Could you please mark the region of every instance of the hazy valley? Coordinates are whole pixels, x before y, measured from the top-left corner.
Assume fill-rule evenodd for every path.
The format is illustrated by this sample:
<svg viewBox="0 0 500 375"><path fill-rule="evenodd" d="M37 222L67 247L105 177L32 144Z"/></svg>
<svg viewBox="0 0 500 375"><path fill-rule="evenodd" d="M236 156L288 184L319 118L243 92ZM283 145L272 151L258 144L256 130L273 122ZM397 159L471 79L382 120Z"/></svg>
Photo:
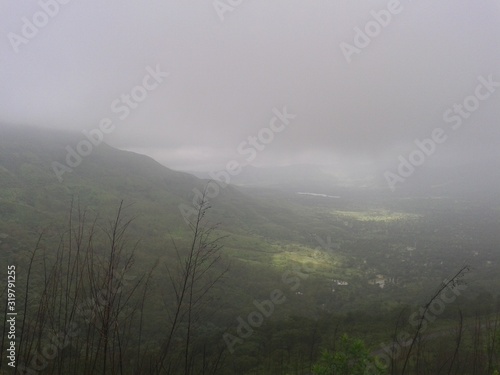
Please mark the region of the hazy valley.
<svg viewBox="0 0 500 375"><path fill-rule="evenodd" d="M186 336L184 319L171 332L175 345L165 357L172 371L183 371L182 349L188 344L191 370L225 374L308 373L318 361L322 351L338 343L354 357L361 355L351 338L362 339L368 354L389 356L382 349L393 340L394 330L413 332L418 328L420 310L447 281L458 285L447 296L449 303L441 302L425 313L425 332L419 333L422 368L430 368L454 351L458 318L463 317L462 359L449 366L485 366L485 358L491 358L491 367L498 363L498 355L486 350L499 339L498 314L500 201L497 196L450 190L448 195L414 194L411 189L393 195L374 183L369 187L327 183L319 168L278 168L270 172L256 168L240 179L238 186L200 179L190 174L169 169L146 156L115 149L102 143L59 183L53 171L53 160L64 160L67 145L79 141L76 134L41 130L21 131L5 126L0 137L0 241L2 270L16 264L17 309L26 313L23 323L24 343L19 356L29 358L46 346L50 331L64 331L71 319L60 312L92 293L92 282L78 293L66 278L85 265L86 257L74 265L75 249L84 250L86 241L92 241L93 253L102 273L107 263L121 272L124 291L134 286L138 293L130 293L128 304L114 317L119 325L122 318L128 329L113 328L109 338L110 361L118 363L117 355L127 355L122 361L129 368L150 373L169 332L176 290L171 278L182 276L183 259L194 235L187 222L196 219L197 196L207 188L206 226L217 225L211 233L221 246L214 269L223 275L203 297L207 299L196 312L191 335ZM93 371L99 372L101 355L83 357L84 331L96 351L103 345L94 332L104 321L98 308L96 321L82 323L75 311L81 334L59 349L54 360L39 360L44 373L74 366L89 357L97 361ZM115 218L123 201L122 217L133 219L122 233L119 259L109 259L109 232L104 231ZM65 299L49 299L43 286L72 292ZM408 344L394 358L392 372L402 368ZM142 346L136 341L139 315ZM391 367L380 360L380 374ZM464 267L468 267L457 280L450 279ZM123 348L115 346L124 339Z"/></svg>

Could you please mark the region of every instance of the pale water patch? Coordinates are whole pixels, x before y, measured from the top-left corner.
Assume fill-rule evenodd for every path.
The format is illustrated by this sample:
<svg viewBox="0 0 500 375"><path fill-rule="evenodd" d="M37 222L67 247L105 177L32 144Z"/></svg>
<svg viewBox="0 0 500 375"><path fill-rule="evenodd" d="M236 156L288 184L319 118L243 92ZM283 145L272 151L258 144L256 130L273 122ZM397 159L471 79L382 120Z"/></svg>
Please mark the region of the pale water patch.
<svg viewBox="0 0 500 375"><path fill-rule="evenodd" d="M306 195L322 197L333 198L338 199L342 198L339 196L335 196L323 194L314 193L306 192L297 192L297 194L302 195Z"/></svg>

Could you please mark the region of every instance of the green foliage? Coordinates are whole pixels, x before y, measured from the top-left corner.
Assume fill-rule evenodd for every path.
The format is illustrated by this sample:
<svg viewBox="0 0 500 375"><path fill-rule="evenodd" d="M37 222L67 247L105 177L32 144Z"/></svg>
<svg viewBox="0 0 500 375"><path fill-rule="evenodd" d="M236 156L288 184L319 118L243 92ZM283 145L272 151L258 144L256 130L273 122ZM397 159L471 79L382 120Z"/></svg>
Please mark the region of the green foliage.
<svg viewBox="0 0 500 375"><path fill-rule="evenodd" d="M387 198L371 189L342 191L342 199L324 199L320 197L297 196L295 185L286 190L221 187L211 202L210 220L220 224L217 236L231 235L225 241L224 255L232 264L224 281L215 287L195 333L194 348L197 355L221 361L221 374L310 374L313 363L316 374L357 374L364 369L374 369L373 362L365 346L379 350L381 342L387 343L396 317L404 306L410 305L409 316L448 275L449 270L460 267L464 259L473 258L478 270L469 288L430 325L429 335L454 329L457 309L463 311L466 325L473 326L476 312L489 315L500 284L498 244L499 243L500 205L497 199L482 207L479 201L409 197L402 199ZM179 205L192 206L195 189L202 190L205 182L185 173L173 171L144 156L117 150L102 143L59 183L51 166L53 161L65 163L66 146L76 147L82 135L64 137L56 133L5 134L0 127L0 269L14 263L25 271L34 240L40 231L44 232L43 250L35 267L30 298L36 298L46 276L41 268L55 260L68 219L68 205L73 201L101 226L115 213L117 204L123 199L133 220L127 231L133 241L139 241L134 258L134 277L140 279L159 258L161 264L170 265L178 261L172 240L181 248L189 248L190 231L179 210ZM141 344L146 353L155 353L163 339L166 326L166 307L176 296L166 281L164 266L154 272L144 313L143 336L131 341L131 347ZM282 290L286 299L233 355L220 353L223 332L236 329L238 316L245 318L255 309L254 300L264 301L275 288ZM424 372L435 373L435 363L444 362L453 356L456 339L451 335L440 336L440 340L431 340L425 350L437 359ZM474 338L471 333L464 337L458 356L463 373L468 373L474 353ZM287 273L296 269L311 270L296 289L285 282ZM499 366L500 335L496 337L490 369L475 373L490 373ZM364 341L343 337L336 346L330 346L338 326L351 337L362 337ZM98 254L102 253L103 239L97 236L95 243ZM141 301L132 300L122 312L127 313ZM320 347L331 347L335 350L321 354ZM21 285L25 285L25 273L19 273ZM385 280L383 289L373 280ZM331 188L318 185L318 191ZM339 285L337 280L345 281L349 284ZM180 324L179 335L186 327Z"/></svg>
<svg viewBox="0 0 500 375"><path fill-rule="evenodd" d="M370 355L363 341L359 339L353 339L344 334L341 339L337 349L331 352L324 350L319 361L313 368L314 375L364 375L368 373L373 374L383 374L376 369L373 358Z"/></svg>

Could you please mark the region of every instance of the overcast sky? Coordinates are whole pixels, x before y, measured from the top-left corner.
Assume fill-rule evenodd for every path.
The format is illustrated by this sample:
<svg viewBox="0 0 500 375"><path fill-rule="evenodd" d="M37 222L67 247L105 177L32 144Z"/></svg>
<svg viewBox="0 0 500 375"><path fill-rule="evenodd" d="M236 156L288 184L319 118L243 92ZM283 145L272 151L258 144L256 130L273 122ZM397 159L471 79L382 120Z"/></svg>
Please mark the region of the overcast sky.
<svg viewBox="0 0 500 375"><path fill-rule="evenodd" d="M397 1L325 0L219 0L219 15L212 0L175 0L159 1L99 0L71 1L49 9L54 15L43 17L41 2L0 0L0 123L61 128L78 130L98 128L101 119L110 118L116 127L104 140L113 146L146 154L175 169L216 169L232 159L245 162L249 155L237 151L240 144L269 125L276 109L296 115L252 160L253 165L282 165L300 163L343 165L369 163L395 168L399 155L408 156L415 148L415 139L429 138L436 128L444 128L447 138L429 158L429 163L500 160L500 87L479 88L481 100L468 99L469 108L478 107L453 130L454 121L446 122L442 117L448 109L476 92L480 76L500 83L500 0L439 0ZM141 84L149 68L170 73L122 120L111 104ZM356 47L356 27L371 32L369 45L349 55L340 47L352 52ZM392 12L386 26L377 28L374 13L390 8ZM47 26L34 31L22 19ZM151 89L154 81L148 80Z"/></svg>

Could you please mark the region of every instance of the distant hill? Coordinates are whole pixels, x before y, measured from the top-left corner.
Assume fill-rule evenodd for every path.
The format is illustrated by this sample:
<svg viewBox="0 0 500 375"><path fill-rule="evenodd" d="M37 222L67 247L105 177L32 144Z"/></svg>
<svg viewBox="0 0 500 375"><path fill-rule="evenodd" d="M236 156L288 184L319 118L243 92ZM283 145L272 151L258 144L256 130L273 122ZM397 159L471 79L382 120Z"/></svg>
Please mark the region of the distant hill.
<svg viewBox="0 0 500 375"><path fill-rule="evenodd" d="M81 141L86 139L84 134L34 128L3 126L0 130L0 222L3 232L24 233L28 230L37 231L41 226L53 223L64 224L72 197L83 205L103 215L112 215L121 200L133 205L132 213L140 218L136 230L139 238L164 237L163 230L181 235L189 230L179 208L183 207L185 211L193 207L196 192L201 192L208 181L200 179L190 174L169 169L149 157L131 152L116 149L104 143L94 147L89 155L81 157L81 162L62 174L62 183L54 171L54 165L68 167L66 161L69 146L73 151ZM291 217L290 212L276 204L269 204L231 186L222 188L217 185L211 192L211 203L213 207L210 213L213 222L220 223L223 230L243 235L258 234L261 229L265 232L273 231L274 235L281 236L288 231L282 224L282 217Z"/></svg>
<svg viewBox="0 0 500 375"><path fill-rule="evenodd" d="M293 165L277 167L264 167L244 166L239 174L231 177L230 183L238 186L251 187L255 187L274 188L289 192L308 191L330 192L335 189L368 187L373 185L369 178L364 177L355 179L353 178L339 177L338 171L332 171L331 168L315 165ZM210 178L210 172L189 172L201 178Z"/></svg>
<svg viewBox="0 0 500 375"><path fill-rule="evenodd" d="M404 178L404 182L398 182L396 185L395 195L418 196L443 196L459 198L465 198L473 200L483 200L496 199L500 188L500 160L486 160L482 162L471 162L467 164L459 165L434 165L430 163L417 167L411 175ZM377 175L376 185L389 191L389 187L384 175L384 171L381 170ZM390 171L396 173L397 162Z"/></svg>
<svg viewBox="0 0 500 375"><path fill-rule="evenodd" d="M0 182L2 189L0 195L0 209L3 214L2 219L6 220L5 211L10 206L10 212L25 210L34 214L54 218L64 214L72 197L79 198L84 205L104 211L111 209L122 199L130 203L139 202L143 205L161 207L163 211L178 215L177 205L189 200L189 192L192 188L202 186L203 182L191 175L170 170L148 157L115 149L103 143L94 148L90 154L81 158L79 165L64 173L62 182L59 181L53 168L53 162L66 166L67 147L75 149L79 142L86 138L81 134L31 128L16 129L11 127L2 127L0 131Z"/></svg>

